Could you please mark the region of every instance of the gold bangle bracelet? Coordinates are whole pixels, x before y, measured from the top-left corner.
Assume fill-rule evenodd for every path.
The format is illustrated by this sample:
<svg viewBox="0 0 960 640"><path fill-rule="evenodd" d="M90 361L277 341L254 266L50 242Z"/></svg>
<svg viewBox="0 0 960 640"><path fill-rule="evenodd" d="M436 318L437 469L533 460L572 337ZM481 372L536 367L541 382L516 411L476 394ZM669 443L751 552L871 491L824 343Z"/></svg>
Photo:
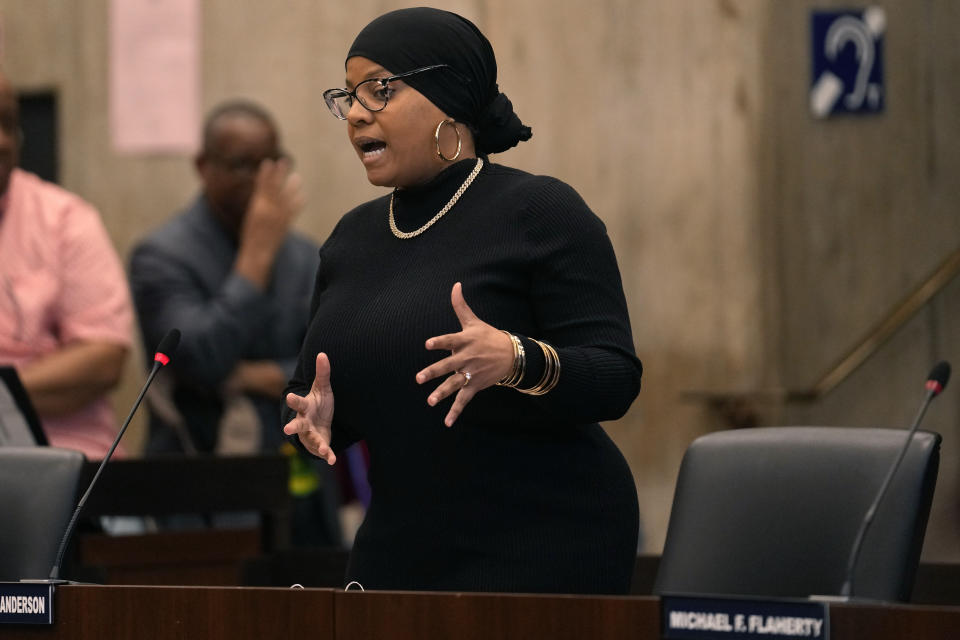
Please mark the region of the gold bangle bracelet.
<svg viewBox="0 0 960 640"><path fill-rule="evenodd" d="M512 368L510 372L496 383L499 386L503 386L513 388L522 380L525 373L525 367L526 363L525 352L523 345L519 338L504 330L500 330L510 338L514 353L514 359Z"/></svg>
<svg viewBox="0 0 960 640"><path fill-rule="evenodd" d="M513 340L513 335L504 330L500 330L510 339L514 357L510 372L499 380L497 381L496 385L504 386L513 381L517 374L519 359L519 353Z"/></svg>
<svg viewBox="0 0 960 640"><path fill-rule="evenodd" d="M550 355L542 342L534 338L530 338L540 346L544 356L544 369L540 380L534 386L527 389L523 389L517 388L517 391L529 395L537 396L542 395L542 391L552 376L553 368L553 362Z"/></svg>
<svg viewBox="0 0 960 640"><path fill-rule="evenodd" d="M535 342L540 346L544 354L544 371L540 380L535 386L528 389L516 389L520 392L529 395L539 396L544 395L553 389L558 384L560 373L560 364L558 354L554 348L547 343L531 338Z"/></svg>
<svg viewBox="0 0 960 640"><path fill-rule="evenodd" d="M524 347L520 339L515 335L511 334L511 340L514 346L515 352L515 369L514 374L511 379L507 384L512 387L516 387L524 377L526 368L526 356Z"/></svg>
<svg viewBox="0 0 960 640"><path fill-rule="evenodd" d="M555 348L551 345L547 343L543 343L551 353L553 359L554 365L553 377L544 389L542 393L545 394L549 392L556 387L559 381L561 368L559 356Z"/></svg>

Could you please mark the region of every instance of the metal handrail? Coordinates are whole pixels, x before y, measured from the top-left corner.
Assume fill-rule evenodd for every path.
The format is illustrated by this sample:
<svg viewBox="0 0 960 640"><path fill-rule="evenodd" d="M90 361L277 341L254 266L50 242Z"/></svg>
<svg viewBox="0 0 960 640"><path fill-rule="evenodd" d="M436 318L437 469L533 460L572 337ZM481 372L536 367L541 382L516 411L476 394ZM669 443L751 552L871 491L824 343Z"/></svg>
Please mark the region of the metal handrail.
<svg viewBox="0 0 960 640"><path fill-rule="evenodd" d="M739 392L709 391L690 391L682 393L685 399L703 401L715 406L748 401L765 403L800 402L813 402L831 392L865 362L925 305L960 273L960 247L951 253L923 282L898 303L847 353L834 364L810 388L797 390L781 389L765 389Z"/></svg>
<svg viewBox="0 0 960 640"><path fill-rule="evenodd" d="M858 368L939 292L960 273L960 247L944 260L924 282L895 306L882 321L872 328L862 340L822 376L811 388L809 392L814 400L824 396L837 386Z"/></svg>

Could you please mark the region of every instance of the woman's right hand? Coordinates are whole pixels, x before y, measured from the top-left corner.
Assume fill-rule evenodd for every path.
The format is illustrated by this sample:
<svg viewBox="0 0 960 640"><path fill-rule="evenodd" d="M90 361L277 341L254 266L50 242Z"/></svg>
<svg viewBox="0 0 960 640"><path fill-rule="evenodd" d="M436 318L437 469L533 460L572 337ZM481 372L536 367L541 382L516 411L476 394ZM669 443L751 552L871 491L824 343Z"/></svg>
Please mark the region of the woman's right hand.
<svg viewBox="0 0 960 640"><path fill-rule="evenodd" d="M335 463L336 457L330 446L331 438L331 427L334 408L334 399L330 379L331 367L326 353L318 353L316 360L316 373L310 392L305 396L299 396L293 393L288 393L286 399L287 406L296 412L297 416L283 427L283 432L288 435L298 435L300 441L309 452L331 465Z"/></svg>

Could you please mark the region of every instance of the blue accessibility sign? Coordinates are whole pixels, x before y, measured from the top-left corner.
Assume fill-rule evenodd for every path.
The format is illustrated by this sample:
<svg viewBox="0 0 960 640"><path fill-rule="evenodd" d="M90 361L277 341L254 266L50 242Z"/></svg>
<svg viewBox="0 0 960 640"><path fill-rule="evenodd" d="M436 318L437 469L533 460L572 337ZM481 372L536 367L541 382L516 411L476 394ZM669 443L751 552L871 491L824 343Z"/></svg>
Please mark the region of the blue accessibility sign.
<svg viewBox="0 0 960 640"><path fill-rule="evenodd" d="M812 57L812 70L810 94L810 109L814 117L824 118L841 113L861 114L882 112L884 108L883 49L886 15L883 8L874 6L861 10L839 11L814 11L811 15Z"/></svg>

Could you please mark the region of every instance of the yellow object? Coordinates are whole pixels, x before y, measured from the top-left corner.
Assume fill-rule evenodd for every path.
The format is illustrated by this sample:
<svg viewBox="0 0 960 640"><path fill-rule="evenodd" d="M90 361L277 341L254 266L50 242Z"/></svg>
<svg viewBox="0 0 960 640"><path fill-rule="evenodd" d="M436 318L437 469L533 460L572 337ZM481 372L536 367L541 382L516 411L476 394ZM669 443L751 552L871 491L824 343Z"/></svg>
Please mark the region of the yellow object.
<svg viewBox="0 0 960 640"><path fill-rule="evenodd" d="M281 447L281 452L290 458L289 492L295 497L303 497L317 491L320 485L320 478L317 470L300 450L286 441Z"/></svg>

